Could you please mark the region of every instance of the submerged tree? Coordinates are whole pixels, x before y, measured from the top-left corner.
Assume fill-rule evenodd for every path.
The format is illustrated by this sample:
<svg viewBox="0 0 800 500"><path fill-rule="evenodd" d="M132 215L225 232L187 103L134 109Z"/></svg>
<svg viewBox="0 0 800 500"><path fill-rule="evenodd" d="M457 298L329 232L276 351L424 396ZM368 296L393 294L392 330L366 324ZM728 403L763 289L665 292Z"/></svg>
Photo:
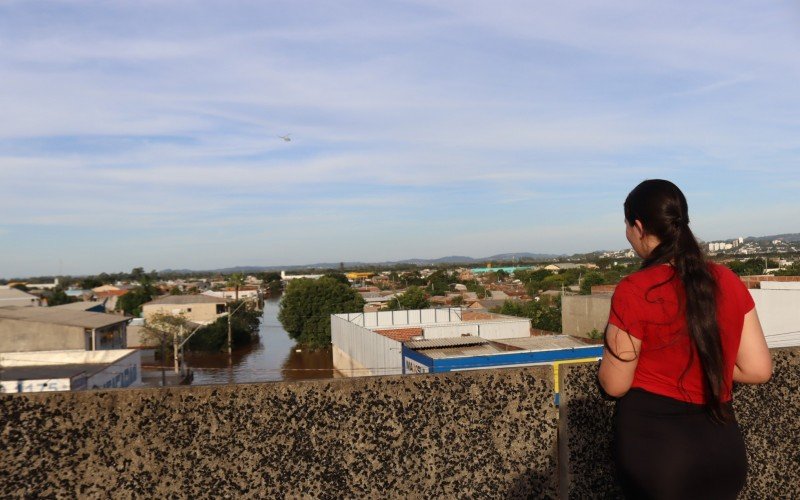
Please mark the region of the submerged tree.
<svg viewBox="0 0 800 500"><path fill-rule="evenodd" d="M308 279L296 279L289 282L281 300L278 318L291 338L312 349L321 348L330 344L331 339L330 318L331 314L362 312L365 301L355 290L331 277L323 277L316 280Z"/></svg>

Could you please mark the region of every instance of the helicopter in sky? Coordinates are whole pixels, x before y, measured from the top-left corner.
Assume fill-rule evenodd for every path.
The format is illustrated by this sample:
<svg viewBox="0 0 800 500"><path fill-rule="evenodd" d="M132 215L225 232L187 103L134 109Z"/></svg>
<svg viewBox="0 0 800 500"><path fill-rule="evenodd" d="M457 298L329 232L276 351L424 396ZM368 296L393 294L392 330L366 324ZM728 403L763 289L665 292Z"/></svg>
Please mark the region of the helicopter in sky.
<svg viewBox="0 0 800 500"><path fill-rule="evenodd" d="M278 135L277 137L281 139L286 142L291 142L290 134L288 133L284 135Z"/></svg>

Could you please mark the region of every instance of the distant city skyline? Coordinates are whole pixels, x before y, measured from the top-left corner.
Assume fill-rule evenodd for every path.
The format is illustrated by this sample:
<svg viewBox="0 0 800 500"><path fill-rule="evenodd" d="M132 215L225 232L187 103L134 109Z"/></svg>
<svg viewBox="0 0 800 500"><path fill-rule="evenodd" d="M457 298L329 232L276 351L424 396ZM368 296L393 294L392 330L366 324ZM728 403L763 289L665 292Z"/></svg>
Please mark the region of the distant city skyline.
<svg viewBox="0 0 800 500"><path fill-rule="evenodd" d="M368 262L521 252L567 254L626 248L621 205L629 190L644 178L664 177L678 183L689 199L693 230L706 241L800 230L800 99L795 88L800 78L800 8L795 2L693 1L647 4L621 1L553 3L512 1L492 4L444 1L304 3L288 2L51 2L11 0L0 5L0 185L0 277L129 271L133 267L206 269L348 261Z"/></svg>

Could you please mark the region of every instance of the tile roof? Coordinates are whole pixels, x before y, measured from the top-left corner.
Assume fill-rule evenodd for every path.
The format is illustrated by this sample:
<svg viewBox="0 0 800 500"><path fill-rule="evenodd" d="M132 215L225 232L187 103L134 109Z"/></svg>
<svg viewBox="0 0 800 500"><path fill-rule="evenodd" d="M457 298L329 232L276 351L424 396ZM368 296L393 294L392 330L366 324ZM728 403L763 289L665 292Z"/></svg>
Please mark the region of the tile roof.
<svg viewBox="0 0 800 500"><path fill-rule="evenodd" d="M143 305L158 305L162 304L173 305L180 305L204 303L211 303L224 304L228 302L224 299L219 297L214 297L206 295L196 294L190 295L170 295L159 297Z"/></svg>
<svg viewBox="0 0 800 500"><path fill-rule="evenodd" d="M393 340L404 342L412 340L414 337L423 335L423 328L395 328L397 329L373 330L377 333Z"/></svg>

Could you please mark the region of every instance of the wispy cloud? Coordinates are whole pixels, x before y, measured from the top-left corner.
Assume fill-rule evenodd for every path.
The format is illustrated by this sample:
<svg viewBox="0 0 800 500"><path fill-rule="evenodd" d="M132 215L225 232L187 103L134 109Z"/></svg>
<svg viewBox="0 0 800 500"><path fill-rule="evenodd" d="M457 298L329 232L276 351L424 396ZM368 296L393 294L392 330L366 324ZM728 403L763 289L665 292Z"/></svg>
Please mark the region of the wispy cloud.
<svg viewBox="0 0 800 500"><path fill-rule="evenodd" d="M471 254L506 250L578 251L626 244L616 230L620 200L634 184L645 177L670 177L699 197L696 208L715 214L713 226L753 235L762 231L757 219L742 214L763 212L775 221L796 202L790 186L799 183L800 102L793 84L800 78L798 10L791 2L720 4L708 1L652 5L622 0L569 3L414 1L387 4L352 0L331 6L323 2L4 2L0 5L0 108L7 119L0 121L0 220L4 273L38 273L54 256L41 243L49 240L68 264L63 272L98 272L104 267L185 267L180 260L216 268L221 255L263 263L398 258L414 255ZM236 252L221 251L215 237L238 246ZM86 256L85 248L104 248L103 260ZM114 247L109 241L146 241L147 252L135 243ZM291 143L276 137L291 132Z"/></svg>

